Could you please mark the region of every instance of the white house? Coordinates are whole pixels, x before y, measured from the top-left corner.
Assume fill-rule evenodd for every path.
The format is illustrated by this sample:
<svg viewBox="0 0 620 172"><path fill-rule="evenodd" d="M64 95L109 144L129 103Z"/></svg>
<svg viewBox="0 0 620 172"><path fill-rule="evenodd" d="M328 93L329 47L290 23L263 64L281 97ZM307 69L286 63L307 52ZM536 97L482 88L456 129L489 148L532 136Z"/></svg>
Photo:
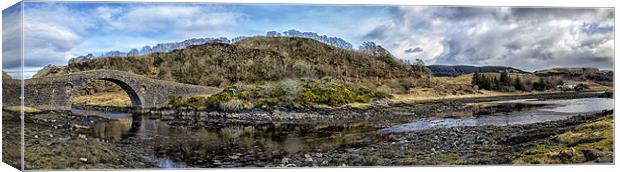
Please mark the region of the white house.
<svg viewBox="0 0 620 172"><path fill-rule="evenodd" d="M558 85L555 87L562 89L573 89L578 85L574 83L563 83L562 85Z"/></svg>

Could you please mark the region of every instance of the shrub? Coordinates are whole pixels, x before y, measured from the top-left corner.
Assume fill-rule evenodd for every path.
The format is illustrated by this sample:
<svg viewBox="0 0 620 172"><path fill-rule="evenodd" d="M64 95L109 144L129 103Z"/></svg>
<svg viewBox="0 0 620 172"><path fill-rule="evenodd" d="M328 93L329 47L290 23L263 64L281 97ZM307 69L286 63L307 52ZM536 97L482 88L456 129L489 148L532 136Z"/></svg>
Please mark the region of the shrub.
<svg viewBox="0 0 620 172"><path fill-rule="evenodd" d="M171 107L187 107L196 109L201 108L218 109L232 111L257 107L265 108L274 107L296 107L314 104L322 104L332 106L341 106L346 104L355 102L366 103L374 99L391 98L390 94L383 92L376 92L359 84L346 84L342 82L337 82L326 79L321 81L313 80L303 80L299 81L291 80L287 80L262 86L231 86L226 88L222 91L207 98L197 96L191 97L185 101L180 97L173 97L169 102Z"/></svg>
<svg viewBox="0 0 620 172"><path fill-rule="evenodd" d="M303 88L303 93L301 99L301 103L303 104L307 104L318 103L319 99L319 95L318 97L311 89L307 88Z"/></svg>
<svg viewBox="0 0 620 172"><path fill-rule="evenodd" d="M192 96L187 100L186 105L188 107L196 109L202 107L206 102L206 98L205 98L201 96Z"/></svg>
<svg viewBox="0 0 620 172"><path fill-rule="evenodd" d="M235 95L238 91L236 86L232 86L224 89L222 92L209 96L206 100L205 104L207 108L219 108L220 102L224 102L232 100L236 95Z"/></svg>
<svg viewBox="0 0 620 172"><path fill-rule="evenodd" d="M233 99L228 101L220 102L219 107L219 109L229 111L238 111L244 109L245 109L243 101L238 99Z"/></svg>
<svg viewBox="0 0 620 172"><path fill-rule="evenodd" d="M185 105L185 104L182 97L180 96L169 96L168 99L168 104L172 107L178 108L180 107L184 107Z"/></svg>

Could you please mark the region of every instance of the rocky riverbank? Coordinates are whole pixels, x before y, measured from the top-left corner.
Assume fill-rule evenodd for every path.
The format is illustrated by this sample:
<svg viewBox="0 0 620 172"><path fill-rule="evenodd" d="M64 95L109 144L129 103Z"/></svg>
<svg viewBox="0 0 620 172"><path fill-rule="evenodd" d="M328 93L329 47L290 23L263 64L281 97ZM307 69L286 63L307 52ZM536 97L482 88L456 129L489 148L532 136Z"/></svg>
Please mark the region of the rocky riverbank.
<svg viewBox="0 0 620 172"><path fill-rule="evenodd" d="M588 124L613 115L613 111L606 111L592 115L572 117L564 120L521 125L499 126L478 126L429 129L415 132L393 133L376 133L378 129L408 122L415 119L488 115L517 107L512 104L497 106L472 106L471 103L491 101L520 99L525 97L498 97L483 99L471 99L438 101L415 104L394 103L378 104L364 108L343 107L338 108L286 109L267 111L257 110L241 112L207 112L183 110L152 110L142 113L142 117L161 121L171 128L177 127L190 131L197 129L215 130L220 133L210 136L214 139L175 140L157 136L146 138L129 137L118 140L109 140L93 137L88 134L94 125L109 122L113 119L67 111L47 111L25 114L26 169L86 169L182 167L289 167L314 166L386 166L419 165L482 164L533 163L529 161L515 161L524 158L527 151L542 143L556 144L548 140L559 134L571 131L579 125ZM11 112L3 112L3 140L16 140L19 136L19 115ZM607 163L609 152L589 151L586 160ZM588 93L579 95L561 94L538 98L556 99L578 97L596 97L601 94ZM20 159L18 149L5 147L3 157L14 160ZM303 147L296 147L297 139L305 139ZM282 145L295 145L285 151L277 147ZM518 108L537 108L533 105ZM576 156L582 152L572 152ZM570 161L577 164L581 161ZM14 166L19 166L16 160Z"/></svg>
<svg viewBox="0 0 620 172"><path fill-rule="evenodd" d="M70 115L70 112L64 112L46 111L48 112L30 113L25 114L25 136L24 140L25 152L25 170L62 169L106 169L141 168L156 167L150 162L146 161L138 155L124 152L120 149L111 141L95 138L88 135L87 132L94 124L111 120L105 118L94 116L90 116ZM19 114L10 112L3 111L3 128L4 136L3 140L18 140L20 131ZM8 159L18 159L20 154L10 153L11 151L20 150L18 145L17 149L3 149L4 157ZM18 161L11 165L19 166ZM9 120L13 119L14 122L4 121L5 119Z"/></svg>
<svg viewBox="0 0 620 172"><path fill-rule="evenodd" d="M189 155L178 153L189 148L176 146L160 147L156 148L156 153L172 157L177 161L189 162L192 167L238 167L242 166L273 167L341 166L397 166L420 165L452 165L493 164L512 164L515 159L520 157L523 151L542 143L556 135L569 131L582 124L587 124L613 115L613 111L605 111L591 116L579 116L564 120L523 125L505 126L484 126L443 128L403 133L373 134L361 136L355 142L332 149L326 148L321 148L293 153L271 151L259 146L251 149L225 155L206 152L195 152ZM589 160L599 158L591 156ZM611 163L608 161L599 161L603 163Z"/></svg>

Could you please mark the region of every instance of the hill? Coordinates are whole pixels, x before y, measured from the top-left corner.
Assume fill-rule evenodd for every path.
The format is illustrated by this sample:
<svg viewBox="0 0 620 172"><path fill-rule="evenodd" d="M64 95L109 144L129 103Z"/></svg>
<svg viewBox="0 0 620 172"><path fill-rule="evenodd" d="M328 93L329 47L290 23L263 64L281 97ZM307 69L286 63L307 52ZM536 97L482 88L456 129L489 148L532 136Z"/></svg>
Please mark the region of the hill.
<svg viewBox="0 0 620 172"><path fill-rule="evenodd" d="M428 78L412 72L412 67L403 63L391 55L379 46L375 55L335 47L312 39L295 37L251 37L232 44L218 43L210 43L199 45L192 45L185 48L166 52L154 53L142 56L98 58L70 61L63 71L43 72L36 77L43 77L59 73L74 72L99 69L108 69L126 71L159 79L191 84L211 86L226 86L238 83L261 83L267 81L275 81L300 78L319 79L326 77L339 80L357 82L370 80L374 81L396 79L407 82L409 86L414 85L412 82Z"/></svg>
<svg viewBox="0 0 620 172"><path fill-rule="evenodd" d="M9 75L7 75L9 74L4 71L2 71L2 79L5 80L12 80L12 77Z"/></svg>
<svg viewBox="0 0 620 172"><path fill-rule="evenodd" d="M593 81L599 84L609 86L613 86L613 71L607 70L600 70L597 68L553 68L549 69L546 69L533 72L536 76L547 77L553 76L554 77L558 77L565 80L584 81Z"/></svg>
<svg viewBox="0 0 620 172"><path fill-rule="evenodd" d="M231 39L226 38L228 37L208 38L194 38L185 40L180 42L176 42L160 43L152 46L146 45L139 49L134 48L127 52L124 52L116 50L107 52L102 54L96 57L123 57L147 55L152 53L161 52L169 52L178 49L182 49L191 45L200 45L210 43L223 43L230 44L248 38L248 36L239 36ZM265 35L269 37L279 37L283 36L288 37L297 37L308 38L313 39L326 44L349 50L353 50L352 44L346 41L341 38L336 37L332 37L325 35L321 35L317 33L313 32L303 32L296 30L292 29L281 33L274 31L268 31ZM92 54L86 54L88 55L79 56L71 60L83 60L89 58L93 58L96 56Z"/></svg>
<svg viewBox="0 0 620 172"><path fill-rule="evenodd" d="M529 73L516 68L501 66L479 66L457 65L453 66L447 65L429 65L428 68L430 69L433 76L450 76L454 77L466 74L469 74L477 72L483 73L492 72L498 72L502 71L507 70L511 73Z"/></svg>

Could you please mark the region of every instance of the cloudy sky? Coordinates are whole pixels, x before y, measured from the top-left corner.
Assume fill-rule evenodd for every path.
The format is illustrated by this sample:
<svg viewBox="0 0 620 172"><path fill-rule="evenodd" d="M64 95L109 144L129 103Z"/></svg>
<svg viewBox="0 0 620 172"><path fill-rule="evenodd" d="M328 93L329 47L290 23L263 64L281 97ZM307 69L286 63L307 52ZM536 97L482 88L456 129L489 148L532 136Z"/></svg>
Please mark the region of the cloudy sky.
<svg viewBox="0 0 620 172"><path fill-rule="evenodd" d="M176 42L191 38L208 37L228 37L262 35L271 30L282 32L291 29L314 32L345 39L356 47L365 41L373 41L383 46L396 56L403 59L422 59L428 64L507 65L531 71L551 67L597 67L607 69L613 69L614 36L613 8L535 8L485 7L393 6L287 5L227 4L185 4L115 3L64 3L30 2L25 4L24 23L26 71L35 71L48 64L65 65L70 58L90 53L98 54L114 50L127 51L134 48L166 42ZM18 41L19 23L17 10L3 10L3 46L3 67L5 71L14 71L20 64L10 56L18 56L18 51L12 51L10 43ZM26 78L34 72L26 73Z"/></svg>

